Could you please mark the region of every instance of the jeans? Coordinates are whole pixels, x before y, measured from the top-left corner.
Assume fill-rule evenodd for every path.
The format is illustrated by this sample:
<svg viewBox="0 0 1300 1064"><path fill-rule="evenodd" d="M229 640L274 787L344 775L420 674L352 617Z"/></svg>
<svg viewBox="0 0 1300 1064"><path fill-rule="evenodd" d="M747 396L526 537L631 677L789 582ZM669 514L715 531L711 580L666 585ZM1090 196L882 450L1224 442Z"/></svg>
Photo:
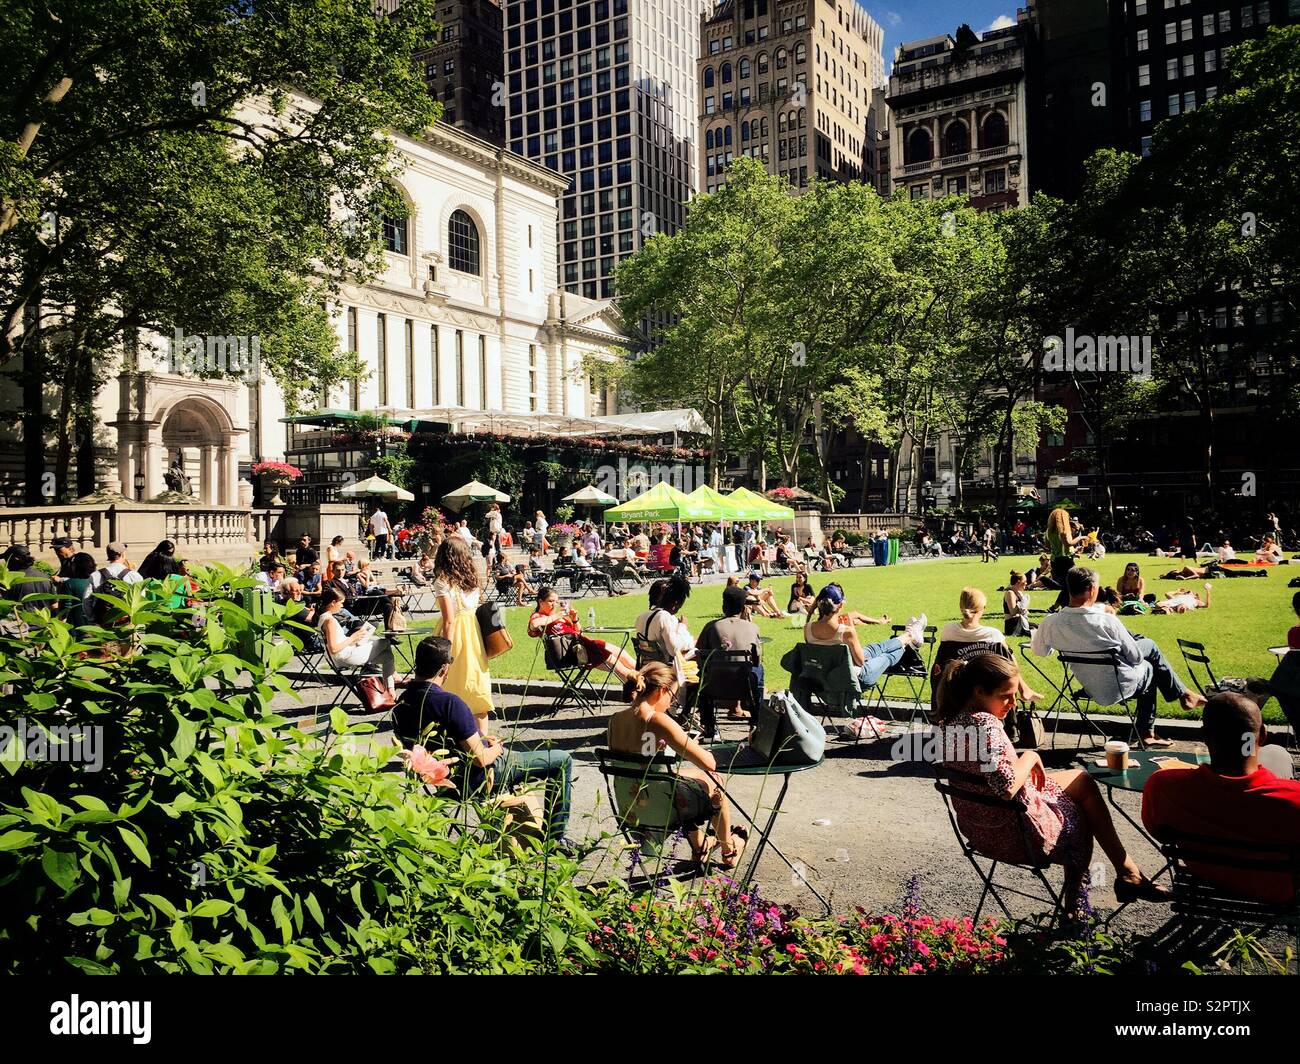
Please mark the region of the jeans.
<svg viewBox="0 0 1300 1064"><path fill-rule="evenodd" d="M572 759L568 753L558 750L521 750L512 748L506 751L494 764L496 793L507 793L517 784L542 779L545 784L548 837L554 840L563 839L566 830L571 804Z"/></svg>
<svg viewBox="0 0 1300 1064"><path fill-rule="evenodd" d="M1135 641L1144 659L1152 664L1151 677L1144 686L1135 692L1135 712L1138 734L1143 737L1152 734L1157 712L1157 691L1168 701L1175 701L1189 690L1173 671L1159 646L1147 636L1135 637Z"/></svg>
<svg viewBox="0 0 1300 1064"><path fill-rule="evenodd" d="M901 659L906 648L899 638L895 637L888 640L863 647L864 660L859 672L861 686L865 689L873 686L887 670Z"/></svg>

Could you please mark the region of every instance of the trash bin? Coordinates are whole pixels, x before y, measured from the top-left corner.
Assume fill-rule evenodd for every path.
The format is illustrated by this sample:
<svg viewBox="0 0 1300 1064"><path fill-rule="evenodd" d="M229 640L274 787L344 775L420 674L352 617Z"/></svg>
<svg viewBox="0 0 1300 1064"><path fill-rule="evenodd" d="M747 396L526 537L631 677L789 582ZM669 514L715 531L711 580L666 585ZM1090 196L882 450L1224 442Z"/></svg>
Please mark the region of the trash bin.
<svg viewBox="0 0 1300 1064"><path fill-rule="evenodd" d="M888 541L888 564L894 565L898 564L900 540L895 537L891 537Z"/></svg>
<svg viewBox="0 0 1300 1064"><path fill-rule="evenodd" d="M881 566L888 564L888 543L884 540L875 538L872 542L872 553L874 565Z"/></svg>

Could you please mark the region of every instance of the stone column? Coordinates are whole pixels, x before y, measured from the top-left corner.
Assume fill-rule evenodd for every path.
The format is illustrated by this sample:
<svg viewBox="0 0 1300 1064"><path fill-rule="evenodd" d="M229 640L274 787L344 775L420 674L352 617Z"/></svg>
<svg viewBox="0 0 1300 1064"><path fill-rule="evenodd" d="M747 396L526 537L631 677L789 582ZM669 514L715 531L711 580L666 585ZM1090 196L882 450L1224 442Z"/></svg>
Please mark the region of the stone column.
<svg viewBox="0 0 1300 1064"><path fill-rule="evenodd" d="M238 456L237 435L233 433L223 433L223 441L219 455L220 497L220 504L226 506L238 506Z"/></svg>
<svg viewBox="0 0 1300 1064"><path fill-rule="evenodd" d="M161 426L148 426L146 434L140 443L137 453L137 471L142 471L144 475L144 487L143 498L147 500L153 498L163 490L161 474L161 465L163 458L161 435ZM130 491L134 498L134 480Z"/></svg>
<svg viewBox="0 0 1300 1064"><path fill-rule="evenodd" d="M214 448L210 445L202 445L200 449L199 501L206 506L214 505L217 495L216 489L217 481L213 464Z"/></svg>

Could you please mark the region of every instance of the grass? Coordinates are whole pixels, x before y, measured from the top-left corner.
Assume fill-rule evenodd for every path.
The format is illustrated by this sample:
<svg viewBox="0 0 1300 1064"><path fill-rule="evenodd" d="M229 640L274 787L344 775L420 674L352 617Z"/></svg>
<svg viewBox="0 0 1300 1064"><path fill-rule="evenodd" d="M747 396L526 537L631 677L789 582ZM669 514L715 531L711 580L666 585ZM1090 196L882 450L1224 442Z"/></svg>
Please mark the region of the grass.
<svg viewBox="0 0 1300 1064"><path fill-rule="evenodd" d="M1285 643L1287 629L1297 623L1290 604L1294 591L1286 587L1291 575L1300 575L1300 565L1278 567L1266 577L1213 580L1213 607L1181 615L1123 617L1132 634L1149 636L1161 647L1184 682L1191 682L1175 640L1179 638L1205 643L1217 677L1270 676L1277 662L1267 647ZM889 615L893 623L902 623L915 613L926 612L930 623L938 626L957 618L959 590L968 585L982 588L989 600L989 625L1001 629L1001 594L996 588L1006 585L1009 569L1036 565L1036 557L1012 556L986 565L976 557L914 562L880 569L865 567L811 576L815 589L834 579L844 587L849 607L874 616ZM551 679L542 662L539 641L527 637L526 626L531 609L510 607L505 613L515 648L491 662L493 677ZM1157 575L1181 563L1139 555L1110 555L1096 565L1104 584L1113 585L1128 561L1138 561L1149 591L1160 595L1181 585L1203 592L1203 581L1161 581ZM587 626L588 609L594 607L597 627L631 627L646 605L644 589L614 598L574 599L582 625ZM779 667L780 658L803 635L786 620L755 618L762 632L771 639L762 649L769 688L785 687L786 673ZM721 583L694 586L682 615L697 636L706 622L720 615ZM764 582L775 590L780 607L786 604L792 577L774 577ZM1055 599L1055 592L1031 592L1031 609L1044 611ZM863 628L858 631L865 644L890 636L887 628ZM1193 717L1174 703L1159 702L1160 716ZM1037 661L1052 678L1059 678L1060 669L1051 658ZM1265 718L1281 721L1281 714L1271 702ZM566 582L560 594L569 594Z"/></svg>

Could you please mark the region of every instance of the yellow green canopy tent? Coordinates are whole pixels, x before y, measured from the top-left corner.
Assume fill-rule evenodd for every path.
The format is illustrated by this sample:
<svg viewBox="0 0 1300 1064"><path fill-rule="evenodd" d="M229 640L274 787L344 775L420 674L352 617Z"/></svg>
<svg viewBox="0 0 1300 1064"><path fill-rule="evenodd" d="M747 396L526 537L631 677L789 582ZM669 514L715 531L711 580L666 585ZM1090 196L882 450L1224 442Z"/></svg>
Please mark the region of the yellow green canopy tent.
<svg viewBox="0 0 1300 1064"><path fill-rule="evenodd" d="M728 498L709 486L702 484L690 493L686 497L708 511L708 519L717 520L744 520L744 516L740 511Z"/></svg>
<svg viewBox="0 0 1300 1064"><path fill-rule="evenodd" d="M659 482L640 496L605 511L604 521L631 520L641 520L684 521L713 519L711 511L667 482Z"/></svg>
<svg viewBox="0 0 1300 1064"><path fill-rule="evenodd" d="M788 520L794 517L793 509L774 502L744 487L738 487L724 498L739 511L741 520Z"/></svg>

